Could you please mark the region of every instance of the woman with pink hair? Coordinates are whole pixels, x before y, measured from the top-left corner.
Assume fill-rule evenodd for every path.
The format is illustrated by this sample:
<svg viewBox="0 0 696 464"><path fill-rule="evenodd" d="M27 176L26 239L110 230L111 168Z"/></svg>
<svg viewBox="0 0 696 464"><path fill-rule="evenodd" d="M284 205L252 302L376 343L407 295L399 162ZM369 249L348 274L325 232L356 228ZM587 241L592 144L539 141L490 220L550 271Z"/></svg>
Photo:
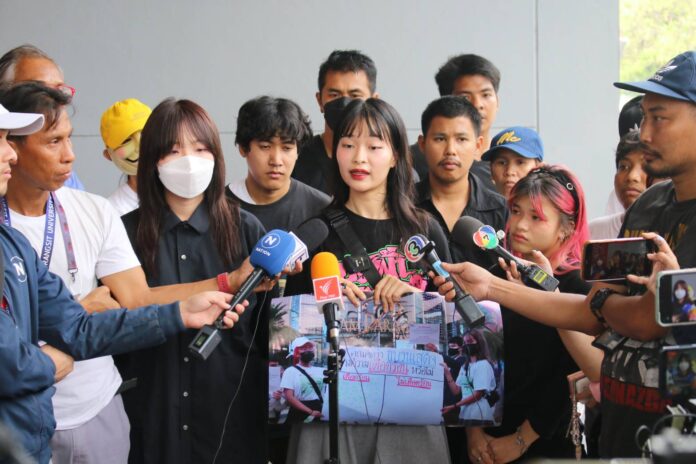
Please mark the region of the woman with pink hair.
<svg viewBox="0 0 696 464"><path fill-rule="evenodd" d="M576 362L584 367L585 359L590 349L589 340L580 334L565 332L537 323L501 306L503 321L505 352L503 419L501 426L496 428L471 427L467 428L469 456L472 461L504 463L536 457L567 458L575 457L575 446L567 431L572 416L566 376L578 370ZM575 176L563 167L546 165L533 170L516 184L510 193L508 204L510 214L506 230L506 245L516 256L539 264L559 280L559 291L588 294L590 286L581 279L579 272L582 246L589 236L583 190ZM501 266L512 281L521 278L514 264L509 267L501 260ZM598 362L591 362L592 370L590 377L598 377ZM596 360L599 352L591 352L589 356Z"/></svg>

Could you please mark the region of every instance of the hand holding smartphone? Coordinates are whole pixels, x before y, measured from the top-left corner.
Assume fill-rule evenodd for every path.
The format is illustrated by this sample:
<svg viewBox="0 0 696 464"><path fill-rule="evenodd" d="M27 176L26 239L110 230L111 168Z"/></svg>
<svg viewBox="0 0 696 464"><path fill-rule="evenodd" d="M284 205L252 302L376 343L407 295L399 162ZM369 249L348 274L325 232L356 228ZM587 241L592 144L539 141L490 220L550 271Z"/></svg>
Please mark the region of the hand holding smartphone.
<svg viewBox="0 0 696 464"><path fill-rule="evenodd" d="M590 241L586 242L583 248L582 267L582 278L589 282L601 281L606 282L620 282L625 280L628 273L640 276L649 276L652 271L652 262L647 258L647 254L656 251L654 243L643 238L628 238L622 239Z"/></svg>

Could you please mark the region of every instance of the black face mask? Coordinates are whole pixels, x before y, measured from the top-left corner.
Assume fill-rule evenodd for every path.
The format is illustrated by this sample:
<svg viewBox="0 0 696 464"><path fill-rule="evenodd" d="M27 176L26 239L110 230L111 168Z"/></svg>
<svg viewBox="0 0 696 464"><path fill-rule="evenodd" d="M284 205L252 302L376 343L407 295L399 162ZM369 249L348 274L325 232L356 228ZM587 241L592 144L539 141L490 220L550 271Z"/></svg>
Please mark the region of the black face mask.
<svg viewBox="0 0 696 464"><path fill-rule="evenodd" d="M460 354L460 350L457 348L449 348L447 353L450 357L454 357L459 355Z"/></svg>
<svg viewBox="0 0 696 464"><path fill-rule="evenodd" d="M337 99L336 99L329 102L324 105L324 118L329 128L335 132L336 129L341 121L344 110L352 100L350 97L342 97Z"/></svg>
<svg viewBox="0 0 696 464"><path fill-rule="evenodd" d="M312 362L315 356L314 352L312 351L307 351L300 354L300 360L303 364L307 364Z"/></svg>

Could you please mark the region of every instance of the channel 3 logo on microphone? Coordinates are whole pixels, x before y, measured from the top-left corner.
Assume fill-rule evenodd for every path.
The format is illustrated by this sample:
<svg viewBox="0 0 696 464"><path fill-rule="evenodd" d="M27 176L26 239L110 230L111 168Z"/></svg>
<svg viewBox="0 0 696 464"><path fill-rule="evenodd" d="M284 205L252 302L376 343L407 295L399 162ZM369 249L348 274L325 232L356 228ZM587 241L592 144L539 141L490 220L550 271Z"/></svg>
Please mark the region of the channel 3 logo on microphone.
<svg viewBox="0 0 696 464"><path fill-rule="evenodd" d="M494 228L488 225L483 225L485 226L480 227L478 231L473 234L473 240L476 245L482 248L487 249L494 249L499 245L499 240L496 232Z"/></svg>
<svg viewBox="0 0 696 464"><path fill-rule="evenodd" d="M405 256L409 262L418 262L422 257L423 250L427 244L426 240L421 235L415 235L410 238L406 244L404 251Z"/></svg>

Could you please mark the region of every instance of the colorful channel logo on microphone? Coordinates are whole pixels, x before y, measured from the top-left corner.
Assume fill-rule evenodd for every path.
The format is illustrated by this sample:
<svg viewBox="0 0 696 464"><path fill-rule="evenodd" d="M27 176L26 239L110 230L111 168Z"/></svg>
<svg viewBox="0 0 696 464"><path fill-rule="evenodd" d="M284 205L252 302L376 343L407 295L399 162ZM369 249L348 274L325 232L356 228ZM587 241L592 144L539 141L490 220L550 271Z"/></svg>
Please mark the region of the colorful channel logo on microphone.
<svg viewBox="0 0 696 464"><path fill-rule="evenodd" d="M485 226L480 227L478 231L473 234L473 240L476 245L482 248L487 249L494 249L499 245L499 240L496 232L494 228L488 225L483 225Z"/></svg>
<svg viewBox="0 0 696 464"><path fill-rule="evenodd" d="M404 254L407 260L411 262L417 262L421 260L423 256L423 251L427 245L427 241L424 236L419 235L415 235L410 237L406 244L404 248Z"/></svg>

